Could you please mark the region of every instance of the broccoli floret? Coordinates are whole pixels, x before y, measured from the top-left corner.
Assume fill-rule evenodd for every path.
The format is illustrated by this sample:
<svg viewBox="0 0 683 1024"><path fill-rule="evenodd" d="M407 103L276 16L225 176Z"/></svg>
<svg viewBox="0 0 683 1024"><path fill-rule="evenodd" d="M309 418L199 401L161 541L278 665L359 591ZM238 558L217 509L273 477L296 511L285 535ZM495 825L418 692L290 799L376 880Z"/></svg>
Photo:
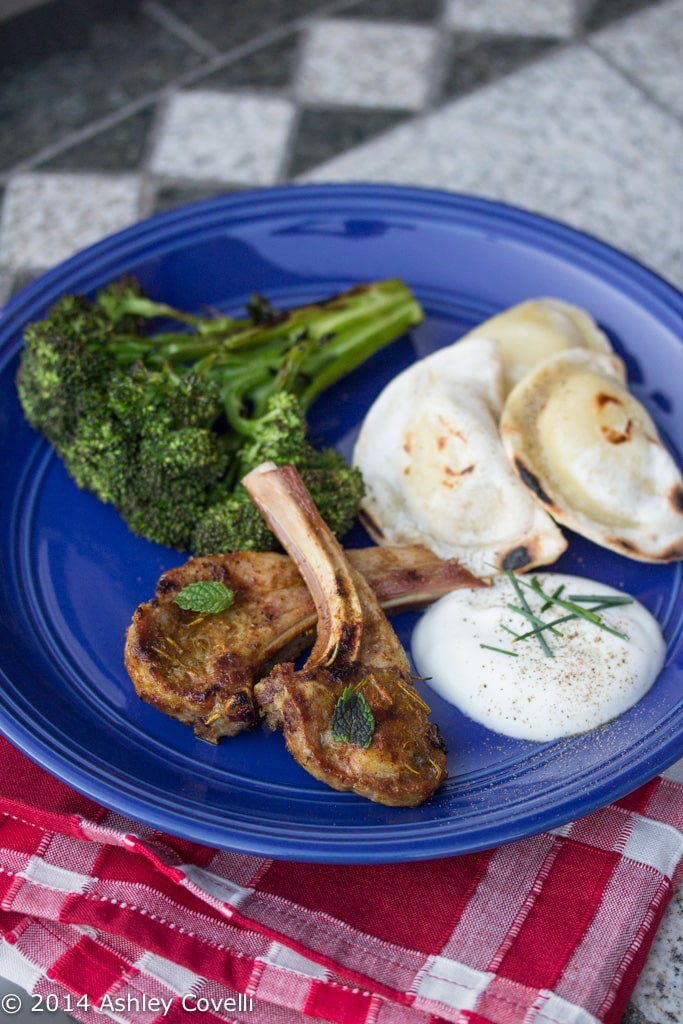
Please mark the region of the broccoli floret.
<svg viewBox="0 0 683 1024"><path fill-rule="evenodd" d="M301 474L303 480L327 525L339 538L345 535L353 526L364 491L362 476L358 468L348 466L335 449L323 449L318 459L302 465Z"/></svg>
<svg viewBox="0 0 683 1024"><path fill-rule="evenodd" d="M215 496L198 521L192 536L192 550L200 555L237 550L280 550L279 543L252 502L245 488L240 484L226 497ZM359 471L345 464L341 456L334 452L340 462L337 468L331 470L321 467L300 469L301 476L320 512L330 528L339 537L343 537L353 525L363 493L362 479Z"/></svg>
<svg viewBox="0 0 683 1024"><path fill-rule="evenodd" d="M240 451L238 474L240 478L264 461L273 461L279 464L285 464L300 459L302 452L308 448L306 418L300 401L292 392L280 391L270 396L263 412L258 420L254 420L249 435L245 436Z"/></svg>
<svg viewBox="0 0 683 1024"><path fill-rule="evenodd" d="M342 536L352 527L363 492L362 478L359 470L348 465L341 454L332 448L316 448L306 438L306 421L299 400L289 392L279 392L272 396L262 417L256 422L253 439L244 445L239 454L239 479L265 461L271 461L279 465L293 464L297 467L323 518L337 536ZM216 493L196 527L191 548L199 555L229 550L271 550L279 548L279 544L267 528L244 487L239 483L227 493Z"/></svg>
<svg viewBox="0 0 683 1024"><path fill-rule="evenodd" d="M69 435L59 440L54 446L62 458L69 473L79 488L90 490L98 496L102 501L118 505L128 490L131 467L130 458L133 444L125 427L109 415L104 399L101 403L93 403L90 409L84 403Z"/></svg>
<svg viewBox="0 0 683 1024"><path fill-rule="evenodd" d="M218 437L209 430L199 427L186 427L174 430L159 430L147 431L140 440L138 465L142 471L128 481L128 485L118 504L119 509L133 532L173 547L187 548L197 521L202 516L213 489L213 483L225 470L227 457Z"/></svg>
<svg viewBox="0 0 683 1024"><path fill-rule="evenodd" d="M263 551L276 550L279 546L261 515L251 501L245 488L240 483L235 490L220 496L216 495L214 502L207 507L197 522L192 535L191 547L195 554L204 555L237 550L254 550Z"/></svg>
<svg viewBox="0 0 683 1024"><path fill-rule="evenodd" d="M104 314L81 296L68 296L55 305L49 315L49 329L41 322L28 325L25 334L25 343L17 379L18 392L26 418L37 429L60 451L70 443L81 419L81 409L95 408L105 396L111 374L117 368L108 344L112 331L110 322Z"/></svg>
<svg viewBox="0 0 683 1024"><path fill-rule="evenodd" d="M326 388L421 319L422 311L406 286L394 280L356 288L325 302L279 311L259 296L252 299L244 319L184 313L146 297L135 282L125 280L106 287L93 301L80 296L66 296L50 310L45 319L29 326L16 383L27 420L51 442L77 485L116 507L134 533L170 546L199 553L277 546L239 481L243 475L265 460L296 465L331 528L340 536L353 524L362 493L361 476L333 449L317 449L307 438L306 412L313 400Z"/></svg>

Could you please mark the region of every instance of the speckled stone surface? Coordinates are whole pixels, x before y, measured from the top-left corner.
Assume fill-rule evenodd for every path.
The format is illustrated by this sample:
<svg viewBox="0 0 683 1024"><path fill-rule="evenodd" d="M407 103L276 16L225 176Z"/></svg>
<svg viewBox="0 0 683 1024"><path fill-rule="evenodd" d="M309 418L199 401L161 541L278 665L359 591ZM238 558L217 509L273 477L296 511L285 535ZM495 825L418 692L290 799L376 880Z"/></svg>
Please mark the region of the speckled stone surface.
<svg viewBox="0 0 683 1024"><path fill-rule="evenodd" d="M104 21L92 25L88 45L65 48L47 57L37 65L24 65L15 69L0 60L0 123L2 127L2 144L0 148L0 171L7 170L103 118L115 115L128 104L138 102L182 73L198 65L201 57L151 17L142 12L136 16Z"/></svg>
<svg viewBox="0 0 683 1024"><path fill-rule="evenodd" d="M632 1004L640 1013L645 1020L661 1024L678 1024L683 1006L683 891L680 886L665 914L650 951L650 955L633 993Z"/></svg>
<svg viewBox="0 0 683 1024"><path fill-rule="evenodd" d="M429 70L435 58L438 40L437 30L423 26L336 20L322 20L305 32L300 65L295 82L296 94L310 102L322 102L380 108L394 107L418 110L423 108L429 95L430 79Z"/></svg>
<svg viewBox="0 0 683 1024"><path fill-rule="evenodd" d="M293 104L285 98L242 95L197 90L181 92L171 97L162 113L156 140L149 163L149 171L160 176L254 185L267 185L277 180L294 114Z"/></svg>
<svg viewBox="0 0 683 1024"><path fill-rule="evenodd" d="M546 0L542 3L530 3L526 0L446 0L445 15L447 24L454 29L483 32L489 31L517 33L524 35L536 34L557 37L571 37L581 24L582 5L572 0Z"/></svg>
<svg viewBox="0 0 683 1024"><path fill-rule="evenodd" d="M649 102L640 91L584 44L575 44L420 118L416 118L379 138L320 166L303 177L312 181L363 179L420 184L489 196L564 220L628 251L673 281L683 285L681 242L683 235L683 204L682 199L683 127L674 115Z"/></svg>
<svg viewBox="0 0 683 1024"><path fill-rule="evenodd" d="M145 0L75 31L69 42L37 59L16 62L0 48L0 304L32 276L88 244L148 214L192 200L244 188L290 181L378 180L439 187L502 200L568 222L628 252L680 288L683 283L683 0L314 0ZM683 1019L683 886L671 901L622 1024L679 1024Z"/></svg>
<svg viewBox="0 0 683 1024"><path fill-rule="evenodd" d="M683 0L674 2L644 10L624 21L619 22L593 36L591 42L596 50L642 89L650 101L659 102L679 119L683 119ZM679 181L683 177L679 167Z"/></svg>
<svg viewBox="0 0 683 1024"><path fill-rule="evenodd" d="M93 243L103 236L126 227L138 219L141 182L137 176L114 176L63 173L46 175L27 173L15 176L8 184L4 200L0 225L0 249L5 263L12 268L46 269L67 258L76 250Z"/></svg>

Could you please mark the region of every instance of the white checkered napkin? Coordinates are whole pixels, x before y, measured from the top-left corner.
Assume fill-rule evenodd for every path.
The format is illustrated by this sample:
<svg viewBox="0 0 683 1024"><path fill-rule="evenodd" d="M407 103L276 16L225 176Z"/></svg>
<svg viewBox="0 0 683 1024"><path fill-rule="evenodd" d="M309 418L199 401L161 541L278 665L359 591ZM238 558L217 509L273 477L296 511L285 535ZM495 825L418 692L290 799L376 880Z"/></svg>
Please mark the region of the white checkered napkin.
<svg viewBox="0 0 683 1024"><path fill-rule="evenodd" d="M678 766L617 803L559 829L493 850L438 861L383 865L320 865L268 860L199 846L140 826L91 802L48 776L0 740L0 972L43 1000L49 993L76 1018L91 1022L106 1016L127 1024L181 1022L200 1009L203 1024L227 1021L297 1024L319 1020L356 1024L618 1024L683 863L683 766Z"/></svg>

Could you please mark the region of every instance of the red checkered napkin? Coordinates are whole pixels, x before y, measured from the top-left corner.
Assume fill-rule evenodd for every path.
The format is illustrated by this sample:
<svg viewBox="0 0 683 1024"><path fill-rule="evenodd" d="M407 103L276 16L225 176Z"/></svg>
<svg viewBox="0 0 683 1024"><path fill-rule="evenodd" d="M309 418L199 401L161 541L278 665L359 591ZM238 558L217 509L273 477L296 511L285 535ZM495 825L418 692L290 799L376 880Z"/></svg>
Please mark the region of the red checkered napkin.
<svg viewBox="0 0 683 1024"><path fill-rule="evenodd" d="M619 1021L683 862L683 762L624 800L560 829L487 852L419 863L364 866L313 865L263 859L207 848L148 829L96 805L49 776L0 739L0 926L0 973L31 992L38 1006L58 1005L80 1020L101 1023L103 1016L134 1024L238 1021L242 1024L305 1024L314 1020L353 1024L589 1024Z"/></svg>

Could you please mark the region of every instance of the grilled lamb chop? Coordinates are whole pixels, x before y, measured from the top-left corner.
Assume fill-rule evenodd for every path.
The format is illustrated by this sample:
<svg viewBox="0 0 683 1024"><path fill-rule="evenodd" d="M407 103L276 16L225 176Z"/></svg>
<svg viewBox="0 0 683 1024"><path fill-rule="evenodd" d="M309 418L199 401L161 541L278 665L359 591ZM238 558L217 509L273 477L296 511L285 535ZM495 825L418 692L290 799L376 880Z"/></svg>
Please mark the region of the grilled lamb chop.
<svg viewBox="0 0 683 1024"><path fill-rule="evenodd" d="M429 709L414 688L408 658L365 578L351 565L333 534L328 530L295 468L265 463L242 480L268 524L298 566L313 597L318 619L316 642L303 669L296 671L293 663L279 663L255 688L255 694L271 728L282 728L286 744L295 761L316 778L339 790L351 790L371 800L393 806L417 806L430 797L446 777L446 752L436 726L428 721Z"/></svg>
<svg viewBox="0 0 683 1024"><path fill-rule="evenodd" d="M124 662L139 696L170 716L192 725L196 736L214 742L253 727L261 716L253 695L254 684L270 670L276 659L290 660L314 643L316 616L313 600L296 566L287 555L269 552L239 552L191 558L184 564L161 575L154 599L138 606L126 635ZM385 608L397 611L422 607L456 587L483 585L455 562L443 561L422 546L399 548L371 547L349 552L349 558L366 577ZM224 612L204 616L179 608L174 599L186 585L202 580L221 581L236 593L234 603Z"/></svg>

